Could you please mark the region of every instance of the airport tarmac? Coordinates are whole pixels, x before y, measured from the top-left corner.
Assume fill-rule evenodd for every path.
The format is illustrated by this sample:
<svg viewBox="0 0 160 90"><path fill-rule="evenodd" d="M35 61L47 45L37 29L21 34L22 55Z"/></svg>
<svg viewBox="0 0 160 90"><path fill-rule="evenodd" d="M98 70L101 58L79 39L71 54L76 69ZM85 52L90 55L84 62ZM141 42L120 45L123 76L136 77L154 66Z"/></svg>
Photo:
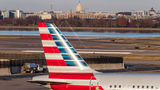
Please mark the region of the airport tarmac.
<svg viewBox="0 0 160 90"><path fill-rule="evenodd" d="M107 54L117 54L121 53L126 54L136 54L155 55L159 55L160 51L160 50L156 49L160 46L158 42L160 42L160 39L127 39L107 38L95 38L83 37L75 39L76 38L70 37L69 38L70 41L77 50L78 48L78 52L82 53ZM15 51L22 52L30 50L31 51L43 51L42 46L40 39L40 37L28 37L20 36L22 37L16 36L6 36L2 37L1 35L0 40L0 51L9 51L13 52ZM112 73L116 72L121 73L160 73L160 61L147 60L124 60L125 65L126 63L127 69L123 70L109 71L101 71L107 73ZM6 78L0 77L0 90L25 90L50 90L48 89L39 85L27 82L27 80L29 80L32 78L30 77L20 77ZM153 51L153 49L150 50L146 49L143 50L143 49L138 50L133 47L145 47L145 45L150 45L156 47ZM111 42L109 41L113 39L114 39L118 40L115 42ZM145 41L149 41L152 43L146 42L142 42ZM133 42L137 42L136 44ZM154 43L151 42L155 41L154 42Z"/></svg>
<svg viewBox="0 0 160 90"><path fill-rule="evenodd" d="M155 55L160 53L160 43L159 45L160 40L159 38L155 39L148 39L148 40L145 38L146 39L128 38L109 38L103 37L99 38L89 37L67 37L71 43L79 52L80 53L90 53L107 54L142 54L151 55ZM0 36L0 51L13 51L11 52L18 51L43 51L41 41L39 36ZM144 47L147 45L152 46L148 48L146 48ZM112 42L109 40L114 40L117 39L116 41ZM135 49L135 47L137 47L140 49ZM138 43L133 43L136 42Z"/></svg>
<svg viewBox="0 0 160 90"><path fill-rule="evenodd" d="M15 75L11 77L0 77L0 90L2 89L3 90L49 90L49 89L44 87L37 84L26 82L31 79L32 75L25 75L27 76L23 75L22 76L20 75ZM123 62L125 62L125 63L128 67L128 69L123 70L107 71L102 71L105 73L160 73L160 61L141 61L137 60L137 61L128 60Z"/></svg>
<svg viewBox="0 0 160 90"><path fill-rule="evenodd" d="M30 78L11 78L13 79L4 80L0 80L0 90L51 90L49 89L44 87L37 84L27 82L27 80L30 80Z"/></svg>

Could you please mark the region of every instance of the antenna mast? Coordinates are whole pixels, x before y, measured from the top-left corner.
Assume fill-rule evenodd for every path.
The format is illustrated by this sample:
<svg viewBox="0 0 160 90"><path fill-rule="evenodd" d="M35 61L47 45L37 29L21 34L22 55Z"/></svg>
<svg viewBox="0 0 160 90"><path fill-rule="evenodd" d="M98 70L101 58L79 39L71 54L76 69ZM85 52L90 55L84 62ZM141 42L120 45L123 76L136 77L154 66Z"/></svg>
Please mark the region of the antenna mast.
<svg viewBox="0 0 160 90"><path fill-rule="evenodd" d="M51 0L50 4L50 8L52 12L53 10L53 4L54 4L53 0Z"/></svg>

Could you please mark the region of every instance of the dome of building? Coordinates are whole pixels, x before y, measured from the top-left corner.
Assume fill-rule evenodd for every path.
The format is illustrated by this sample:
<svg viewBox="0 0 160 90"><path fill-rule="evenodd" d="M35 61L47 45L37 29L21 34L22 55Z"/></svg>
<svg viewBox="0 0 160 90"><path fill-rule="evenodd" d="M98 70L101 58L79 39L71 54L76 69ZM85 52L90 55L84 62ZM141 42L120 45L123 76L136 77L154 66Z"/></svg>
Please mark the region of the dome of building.
<svg viewBox="0 0 160 90"><path fill-rule="evenodd" d="M79 13L83 13L83 9L80 3L81 2L79 2L76 8L76 12Z"/></svg>
<svg viewBox="0 0 160 90"><path fill-rule="evenodd" d="M149 16L157 16L157 15L156 11L152 8L151 9L149 12Z"/></svg>
<svg viewBox="0 0 160 90"><path fill-rule="evenodd" d="M153 9L155 8L151 8L152 9L149 11L157 12Z"/></svg>

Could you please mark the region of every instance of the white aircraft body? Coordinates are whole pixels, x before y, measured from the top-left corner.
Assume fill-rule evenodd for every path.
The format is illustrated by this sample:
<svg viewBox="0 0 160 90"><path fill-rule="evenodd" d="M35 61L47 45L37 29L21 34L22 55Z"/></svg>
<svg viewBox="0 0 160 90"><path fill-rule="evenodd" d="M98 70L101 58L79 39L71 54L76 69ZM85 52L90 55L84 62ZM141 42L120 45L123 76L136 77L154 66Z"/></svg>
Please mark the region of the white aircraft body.
<svg viewBox="0 0 160 90"><path fill-rule="evenodd" d="M160 74L145 74L121 73L123 74L117 73L101 73L94 70L89 67L83 59L76 51L69 42L55 25L51 23L39 22L38 24L41 38L44 51L48 69L49 71L49 75L42 75L31 78L33 79L29 82L38 83L44 85L53 90L160 90Z"/></svg>

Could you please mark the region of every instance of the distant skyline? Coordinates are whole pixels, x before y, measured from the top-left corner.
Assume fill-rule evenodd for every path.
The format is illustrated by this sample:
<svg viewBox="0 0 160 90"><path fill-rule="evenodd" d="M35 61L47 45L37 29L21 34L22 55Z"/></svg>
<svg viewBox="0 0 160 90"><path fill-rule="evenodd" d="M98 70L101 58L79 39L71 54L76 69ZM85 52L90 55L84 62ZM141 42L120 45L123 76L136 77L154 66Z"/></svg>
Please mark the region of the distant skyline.
<svg viewBox="0 0 160 90"><path fill-rule="evenodd" d="M160 9L160 0L80 0L81 3L86 12L92 12L96 11L107 12L115 13L115 12L139 10L149 10L153 7L156 11L159 11ZM52 0L0 0L0 10L4 10L7 9L11 10L18 9L28 12L35 12L45 10L51 10L50 5L50 4ZM53 0L53 10L58 11L71 11L69 10L75 11L75 7L76 7L79 1L79 0Z"/></svg>

